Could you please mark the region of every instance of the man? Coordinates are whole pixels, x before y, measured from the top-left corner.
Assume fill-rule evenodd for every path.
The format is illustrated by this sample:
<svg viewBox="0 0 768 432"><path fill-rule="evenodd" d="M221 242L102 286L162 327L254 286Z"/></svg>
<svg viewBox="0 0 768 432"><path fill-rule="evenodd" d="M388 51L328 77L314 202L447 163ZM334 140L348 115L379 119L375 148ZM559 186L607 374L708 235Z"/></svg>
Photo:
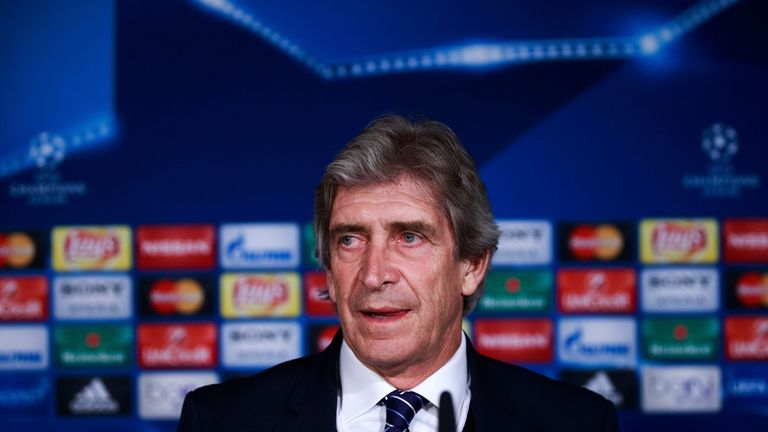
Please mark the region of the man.
<svg viewBox="0 0 768 432"><path fill-rule="evenodd" d="M380 117L354 138L328 167L316 194L314 222L320 262L328 272L329 294L337 309L342 329L324 352L278 365L254 376L194 390L185 400L178 431L437 431L440 396L444 390L451 394L456 430L483 431L611 431L618 430L614 406L598 395L477 354L462 332L462 317L471 311L482 293L483 282L499 236L484 188L473 162L450 129L441 123L426 121L415 123L398 116Z"/></svg>

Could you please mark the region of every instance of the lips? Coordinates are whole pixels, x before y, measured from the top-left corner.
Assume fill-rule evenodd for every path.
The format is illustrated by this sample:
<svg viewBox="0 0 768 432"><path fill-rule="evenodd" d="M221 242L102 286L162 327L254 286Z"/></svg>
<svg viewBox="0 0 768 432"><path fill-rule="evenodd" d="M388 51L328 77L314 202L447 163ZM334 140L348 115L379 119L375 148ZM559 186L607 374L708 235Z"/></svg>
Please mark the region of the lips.
<svg viewBox="0 0 768 432"><path fill-rule="evenodd" d="M369 309L364 309L359 312L365 317L372 320L385 321L390 321L399 319L403 317L409 313L409 309L383 308L373 308Z"/></svg>

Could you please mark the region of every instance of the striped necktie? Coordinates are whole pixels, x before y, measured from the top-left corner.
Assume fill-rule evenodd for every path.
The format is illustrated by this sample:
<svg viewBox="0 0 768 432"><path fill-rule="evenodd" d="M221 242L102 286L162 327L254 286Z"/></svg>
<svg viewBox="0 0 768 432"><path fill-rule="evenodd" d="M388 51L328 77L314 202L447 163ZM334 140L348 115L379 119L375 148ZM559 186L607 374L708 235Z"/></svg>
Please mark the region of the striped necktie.
<svg viewBox="0 0 768 432"><path fill-rule="evenodd" d="M417 393L409 391L404 391L396 390L384 397L383 401L386 407L386 424L384 428L384 432L408 432L410 423L417 412L430 402Z"/></svg>

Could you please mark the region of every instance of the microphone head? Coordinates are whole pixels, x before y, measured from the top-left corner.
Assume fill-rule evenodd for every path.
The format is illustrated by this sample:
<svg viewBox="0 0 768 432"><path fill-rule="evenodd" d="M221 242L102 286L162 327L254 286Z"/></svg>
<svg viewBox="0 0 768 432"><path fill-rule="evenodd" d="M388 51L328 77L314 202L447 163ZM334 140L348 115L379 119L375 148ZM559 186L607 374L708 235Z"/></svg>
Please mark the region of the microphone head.
<svg viewBox="0 0 768 432"><path fill-rule="evenodd" d="M454 412L451 394L447 391L445 391L441 394L439 403L438 430L440 432L456 432L456 418Z"/></svg>

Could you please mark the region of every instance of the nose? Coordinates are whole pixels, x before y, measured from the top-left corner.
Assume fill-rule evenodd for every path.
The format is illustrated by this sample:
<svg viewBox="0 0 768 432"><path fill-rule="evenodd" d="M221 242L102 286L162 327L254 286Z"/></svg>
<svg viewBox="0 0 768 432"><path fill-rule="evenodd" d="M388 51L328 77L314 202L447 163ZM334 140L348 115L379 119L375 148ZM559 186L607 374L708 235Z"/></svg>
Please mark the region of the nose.
<svg viewBox="0 0 768 432"><path fill-rule="evenodd" d="M398 278L398 273L392 259L392 254L389 245L385 242L380 242L376 245L373 241L366 250L361 270L361 281L364 287L370 289L383 289L386 285L396 283Z"/></svg>

